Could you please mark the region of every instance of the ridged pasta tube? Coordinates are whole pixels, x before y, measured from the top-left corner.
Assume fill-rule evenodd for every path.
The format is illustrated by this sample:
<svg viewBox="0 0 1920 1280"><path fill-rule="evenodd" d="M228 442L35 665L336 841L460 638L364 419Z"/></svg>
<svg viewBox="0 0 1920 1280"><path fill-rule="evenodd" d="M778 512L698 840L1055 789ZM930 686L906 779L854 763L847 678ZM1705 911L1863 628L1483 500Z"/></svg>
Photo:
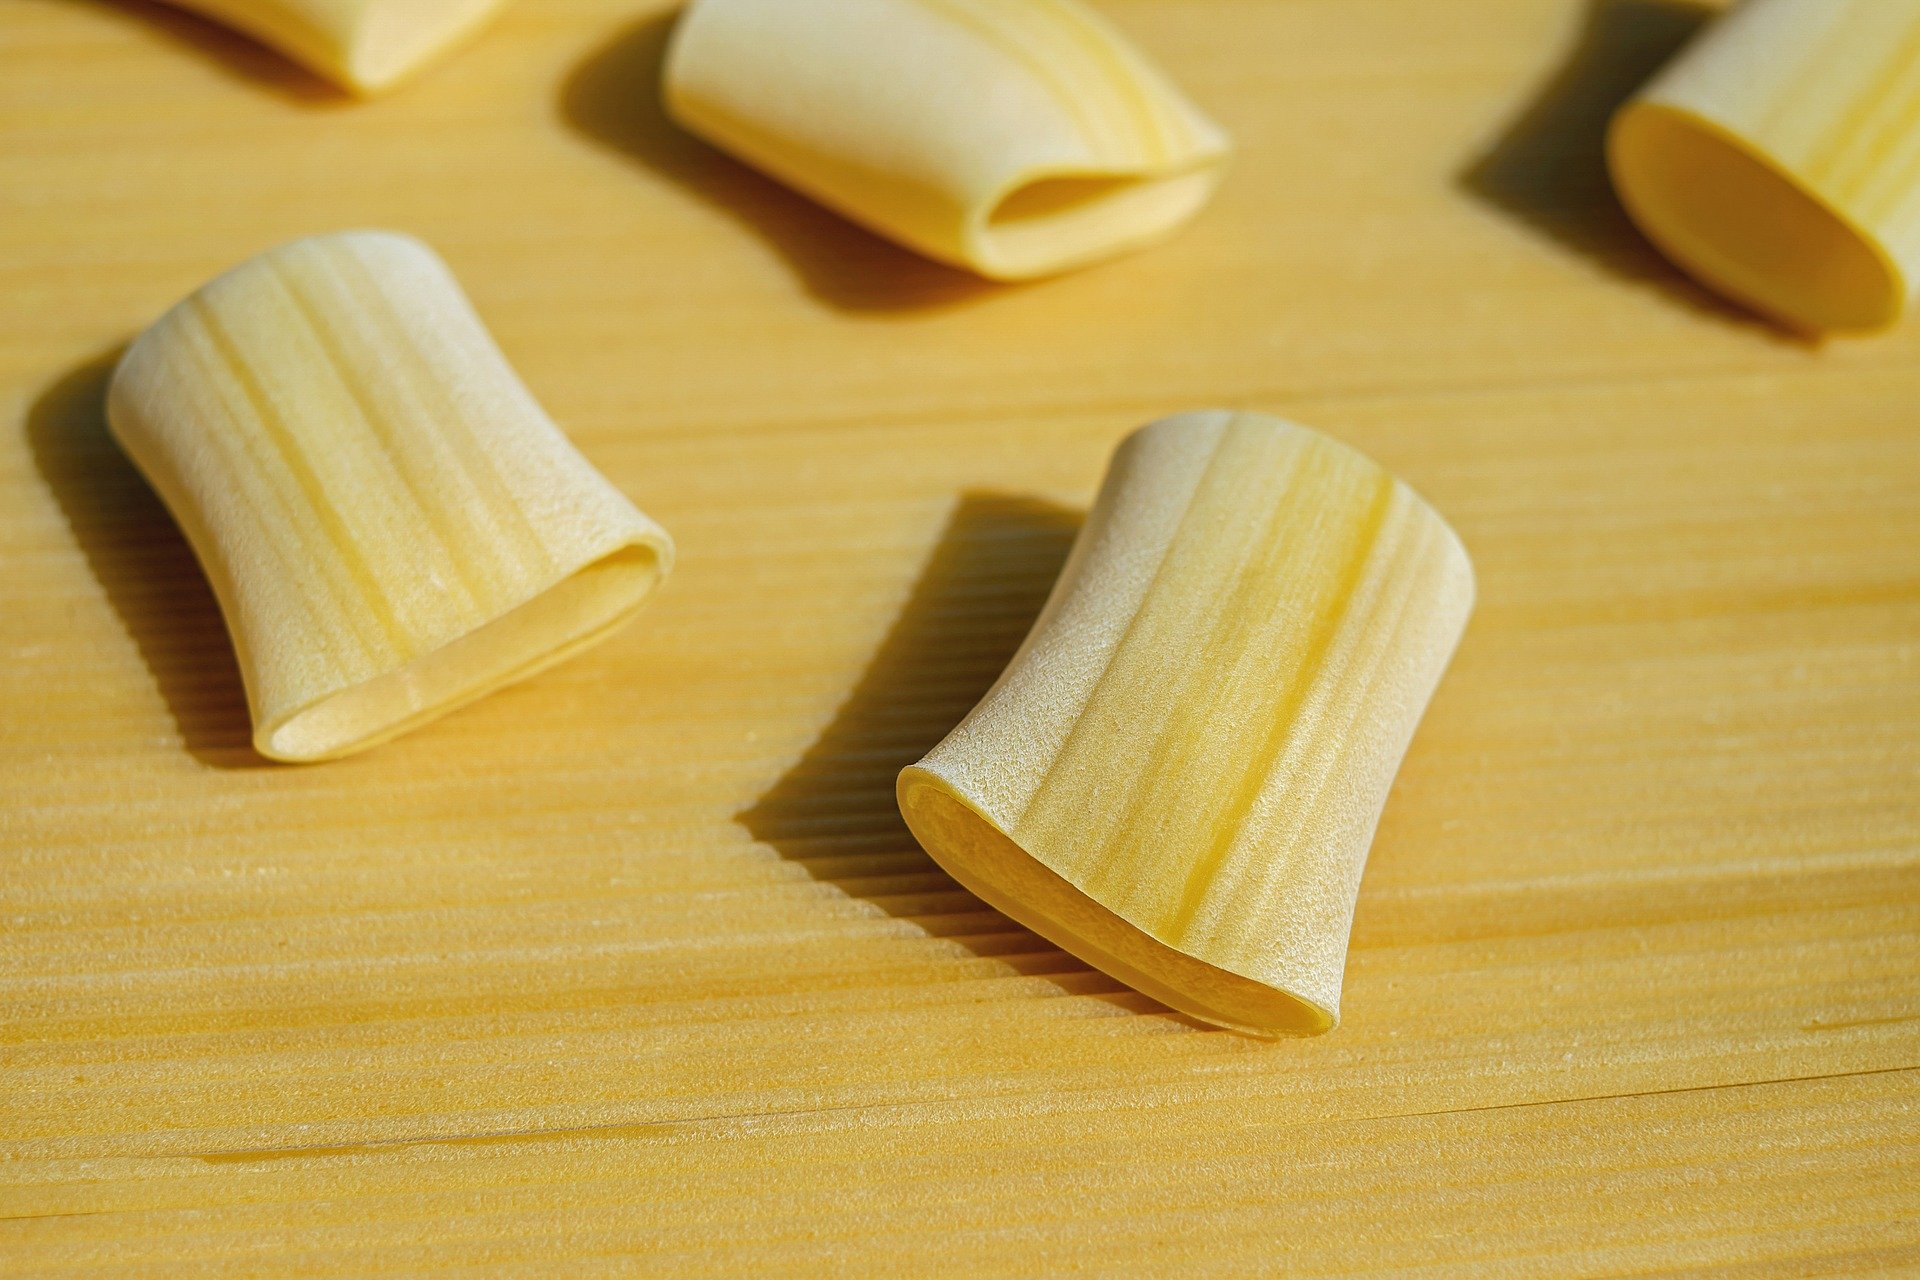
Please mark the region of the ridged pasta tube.
<svg viewBox="0 0 1920 1280"><path fill-rule="evenodd" d="M1024 278L1058 272L1151 243L1185 220L1212 194L1230 147L1224 134L1111 27L1070 0L692 0L675 31L665 73L666 107L686 127L862 224L928 256L995 278Z"/></svg>
<svg viewBox="0 0 1920 1280"><path fill-rule="evenodd" d="M961 883L1007 915L1172 1008L1218 1024L1260 1034L1314 1034L1336 1023L1348 938L1363 865L1394 774L1469 617L1474 589L1469 557L1448 525L1414 492L1365 456L1320 434L1263 415L1217 411L1173 417L1139 430L1119 447L1097 501L1041 617L995 686L945 740L898 779L901 812L927 851Z"/></svg>
<svg viewBox="0 0 1920 1280"><path fill-rule="evenodd" d="M1614 117L1607 150L1615 187L1634 220L1669 257L1710 286L1794 328L1815 332L1881 328L1899 318L1920 279L1920 0L1749 0L1708 28Z"/></svg>
<svg viewBox="0 0 1920 1280"><path fill-rule="evenodd" d="M575 451L516 377L444 264L425 244L393 233L351 232L305 239L264 253L215 279L168 312L136 340L119 363L107 395L110 430L171 509L212 582L239 656L260 753L287 762L326 759L366 749L586 648L632 616L671 566L672 541Z"/></svg>
<svg viewBox="0 0 1920 1280"><path fill-rule="evenodd" d="M171 0L176 4L228 25L271 46L340 86L362 94L378 92L404 79L476 29L502 5L505 0Z"/></svg>

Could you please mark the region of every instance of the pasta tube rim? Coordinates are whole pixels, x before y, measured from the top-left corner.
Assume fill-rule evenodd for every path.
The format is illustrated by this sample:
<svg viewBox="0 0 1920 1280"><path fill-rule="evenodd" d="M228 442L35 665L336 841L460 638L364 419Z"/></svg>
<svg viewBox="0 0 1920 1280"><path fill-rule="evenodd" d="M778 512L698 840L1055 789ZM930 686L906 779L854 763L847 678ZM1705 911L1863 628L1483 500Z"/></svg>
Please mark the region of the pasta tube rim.
<svg viewBox="0 0 1920 1280"><path fill-rule="evenodd" d="M1636 226L1667 256L1723 294L1795 329L1873 332L1891 327L1903 317L1912 285L1904 268L1883 242L1813 184L1735 130L1690 106L1654 99L1634 99L1615 112L1605 137L1606 161L1615 189ZM1791 284L1776 289L1780 276L1742 262L1718 242L1711 229L1696 224L1697 213L1680 208L1677 185L1661 174L1656 154L1680 144L1715 151L1775 187L1775 199L1784 205L1797 205L1829 224L1825 229L1866 259L1876 277L1877 294L1863 306L1833 308L1792 304L1788 299L1799 295Z"/></svg>
<svg viewBox="0 0 1920 1280"><path fill-rule="evenodd" d="M961 886L1010 919L1177 1012L1239 1033L1265 1037L1318 1035L1337 1025L1337 1014L1308 997L1196 957L1105 906L1036 857L941 775L917 763L900 772L895 793L904 820L927 854ZM960 858L949 852L957 842L985 857ZM1169 971L1187 978L1186 985L1174 985L1159 975ZM1196 993L1212 991L1216 999L1200 998Z"/></svg>
<svg viewBox="0 0 1920 1280"><path fill-rule="evenodd" d="M605 641L644 610L671 569L671 551L658 540L637 537L624 542L490 620L390 672L311 701L256 726L252 744L261 755L286 763L318 763L346 757L381 745L549 669ZM356 718L357 704L374 702L395 687L437 683L444 667L458 669L473 651L498 645L502 630L542 625L574 603L580 587L612 572L630 580L615 585L610 607L575 630L562 622L541 634L566 636L551 645L534 636L501 651L501 657L437 701L430 695L406 716L396 721L374 715ZM371 726L358 734L325 729L341 717Z"/></svg>
<svg viewBox="0 0 1920 1280"><path fill-rule="evenodd" d="M963 229L963 254L946 260L994 280L1012 282L1058 275L1142 249L1154 243L1197 214L1207 204L1225 177L1230 147L1158 166L1043 165L1011 175L999 192L969 209ZM1009 218L1007 210L1057 184L1107 186L1110 190L1049 213ZM1031 242L1074 237L1074 224L1089 221L1125 223L1127 229L1100 237L1086 236L1079 250L1049 252Z"/></svg>

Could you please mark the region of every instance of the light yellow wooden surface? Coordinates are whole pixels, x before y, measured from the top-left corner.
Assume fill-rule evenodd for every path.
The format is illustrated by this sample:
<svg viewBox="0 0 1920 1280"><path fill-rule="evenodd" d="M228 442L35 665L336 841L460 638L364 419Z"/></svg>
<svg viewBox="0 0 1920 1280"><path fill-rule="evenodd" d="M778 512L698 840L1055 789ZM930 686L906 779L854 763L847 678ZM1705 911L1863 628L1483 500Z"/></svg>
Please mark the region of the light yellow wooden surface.
<svg viewBox="0 0 1920 1280"><path fill-rule="evenodd" d="M647 2L524 0L467 51L394 98L352 106L247 47L159 9L85 0L0 0L0 1271L11 1274L963 1274L1893 1275L1920 1271L1920 327L1815 349L1749 321L1690 286L1633 237L1602 185L1599 116L1693 20L1655 0L1114 0L1102 5L1239 138L1243 154L1215 205L1177 241L1129 261L1027 288L980 286L879 244L666 128L650 96L665 18ZM982 691L1036 609L1114 440L1153 415L1213 403L1286 413L1371 452L1433 499L1475 552L1481 605L1399 780L1361 894L1341 1029L1318 1040L1263 1043L1186 1024L980 908L916 851L894 812L890 781ZM364 757L301 770L252 759L233 663L209 595L175 531L100 427L103 359L162 308L222 266L302 233L367 225L411 230L441 249L533 389L596 464L677 536L681 569L638 626L575 662Z"/></svg>

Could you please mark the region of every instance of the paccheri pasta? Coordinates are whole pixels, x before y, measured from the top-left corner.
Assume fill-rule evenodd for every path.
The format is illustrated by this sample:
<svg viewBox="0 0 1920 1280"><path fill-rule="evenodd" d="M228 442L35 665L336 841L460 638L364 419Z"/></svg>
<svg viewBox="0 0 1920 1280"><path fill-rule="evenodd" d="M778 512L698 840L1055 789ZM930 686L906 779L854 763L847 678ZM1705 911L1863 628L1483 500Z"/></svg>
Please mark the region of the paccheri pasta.
<svg viewBox="0 0 1920 1280"><path fill-rule="evenodd" d="M665 73L666 106L686 127L867 227L931 257L995 278L1024 278L1054 273L1149 244L1195 213L1214 191L1230 148L1225 134L1104 21L1066 0L693 0L676 28Z"/></svg>
<svg viewBox="0 0 1920 1280"><path fill-rule="evenodd" d="M900 808L920 842L956 879L1006 914L1173 1008L1212 1022L1262 1034L1314 1034L1336 1023L1348 937L1363 865L1395 772L1469 617L1475 586L1461 542L1425 501L1367 457L1318 433L1258 414L1213 411L1167 419L1138 431L1119 448L1099 498L1045 609L997 684L945 740L898 779Z"/></svg>
<svg viewBox="0 0 1920 1280"><path fill-rule="evenodd" d="M274 759L308 762L368 748L581 650L633 615L671 567L672 541L588 463L552 423L508 365L446 266L420 241L386 232L352 232L305 239L262 254L208 283L143 332L120 361L107 397L110 429L175 514L214 586L239 656L253 718L255 748Z"/></svg>
<svg viewBox="0 0 1920 1280"><path fill-rule="evenodd" d="M1813 332L1883 328L1900 317L1920 280L1920 71L1920 0L1748 0L1712 25L1615 116L1607 147L1613 180L1632 218L1665 253L1708 285L1792 327Z"/></svg>

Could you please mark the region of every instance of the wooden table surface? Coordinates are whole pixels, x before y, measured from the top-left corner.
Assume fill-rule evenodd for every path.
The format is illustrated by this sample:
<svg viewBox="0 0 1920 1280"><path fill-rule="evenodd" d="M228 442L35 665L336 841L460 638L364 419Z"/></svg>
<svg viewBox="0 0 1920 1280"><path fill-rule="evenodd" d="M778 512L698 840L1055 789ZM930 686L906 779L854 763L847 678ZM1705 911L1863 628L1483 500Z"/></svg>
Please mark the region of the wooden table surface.
<svg viewBox="0 0 1920 1280"><path fill-rule="evenodd" d="M0 1271L8 1275L939 1274L1891 1275L1920 1273L1920 320L1884 337L1810 345L1758 324L1687 283L1634 236L1607 192L1596 149L1604 112L1701 19L1688 5L1627 0L1102 0L1243 146L1220 199L1176 241L1127 261L1030 287L982 285L889 248L672 130L653 97L668 11L642 0L523 0L462 54L390 99L346 103L265 53L161 8L99 0L0 0ZM1188 1024L981 907L919 853L895 814L890 780L972 704L1031 621L1117 438L1158 414L1219 403L1285 413L1368 450L1434 499L1476 556L1480 608L1398 781L1361 891L1341 1028L1319 1040L1262 1042ZM360 225L411 230L444 252L529 384L595 463L680 539L680 570L641 622L591 654L366 756L304 769L256 759L222 622L179 534L101 428L103 375L126 338L211 273L291 236Z"/></svg>

